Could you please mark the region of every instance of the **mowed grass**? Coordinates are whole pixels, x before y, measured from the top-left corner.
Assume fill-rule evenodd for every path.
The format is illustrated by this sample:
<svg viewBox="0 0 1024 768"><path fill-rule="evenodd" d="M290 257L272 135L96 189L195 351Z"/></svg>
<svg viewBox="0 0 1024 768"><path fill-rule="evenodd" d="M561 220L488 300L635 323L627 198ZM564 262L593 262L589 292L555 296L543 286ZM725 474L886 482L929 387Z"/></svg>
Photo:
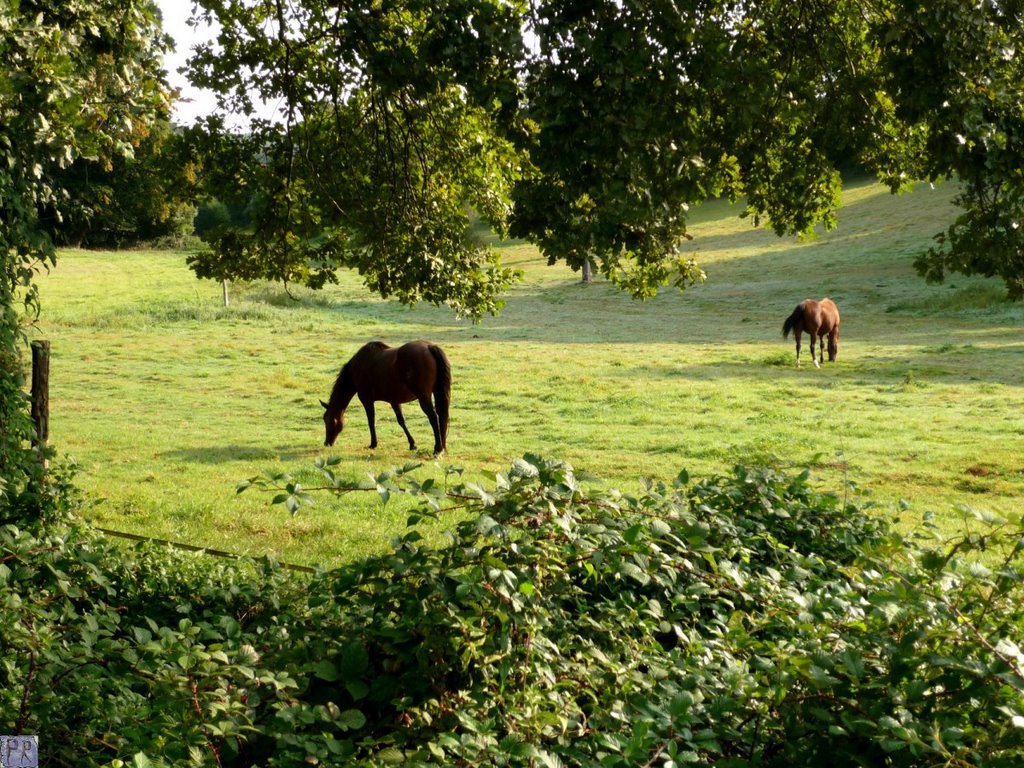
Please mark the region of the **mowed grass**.
<svg viewBox="0 0 1024 768"><path fill-rule="evenodd" d="M523 270L525 278L509 295L504 313L475 325L434 306L408 308L370 296L354 274L320 293L268 285L233 286L231 307L221 307L220 285L194 279L180 252L62 252L58 267L42 280L43 312L36 335L51 340L51 443L80 463L79 483L91 501L86 516L101 527L251 555L268 554L289 562L330 566L385 549L405 525L409 503L397 497L384 506L375 494L321 495L293 516L259 492L234 493L238 481L261 473L287 471L316 486L312 462L324 454L341 456L340 472L356 480L417 459L425 464L418 476L444 478L444 466L460 466L474 480L527 452L566 460L630 494L641 491L641 477L670 480L684 469L697 478L729 471L736 464L769 463L792 469L808 467L822 488L845 494L850 483L879 511L910 529L932 510L950 535L962 529L962 508L1018 515L1024 479L1024 307L1006 302L1000 282L954 276L943 286L926 285L913 271L912 260L952 218L951 185L894 198L874 183L849 184L838 229L806 242L780 238L752 226L723 201L693 211L691 246L709 276L706 283L639 304L603 282L585 285L565 266L549 267L532 246L497 243L506 262ZM379 449L370 452L363 411L356 402L335 448L323 448L322 407L339 367L368 339L395 343L427 338L446 349L455 371L448 455L440 462L410 451L387 405L378 406ZM794 368L794 341L781 338L781 323L800 299L829 295L836 300L844 317L838 363ZM431 447L429 424L413 403L406 418L421 447Z"/></svg>

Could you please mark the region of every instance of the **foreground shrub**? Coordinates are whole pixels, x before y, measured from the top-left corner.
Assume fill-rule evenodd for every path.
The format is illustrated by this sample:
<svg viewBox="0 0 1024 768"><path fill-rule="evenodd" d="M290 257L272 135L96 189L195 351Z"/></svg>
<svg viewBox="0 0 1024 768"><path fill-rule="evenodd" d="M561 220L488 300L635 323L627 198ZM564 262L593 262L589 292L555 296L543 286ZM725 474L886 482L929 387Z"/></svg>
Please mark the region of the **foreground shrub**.
<svg viewBox="0 0 1024 768"><path fill-rule="evenodd" d="M934 548L895 536L880 518L811 488L806 478L753 469L698 483L653 484L637 497L584 488L568 466L527 456L485 489L467 485L448 490L396 476L385 490L417 493L425 502L392 553L312 577L284 572L272 564L228 564L163 552L119 549L80 530L47 540L7 527L0 532L4 632L0 641L2 732L40 733L41 749L55 765L151 764L190 765L602 765L819 766L1019 765L1024 758L1024 678L1020 648L1020 528ZM448 499L470 509L445 546L426 546L415 525ZM980 565L974 549L998 544L1005 557Z"/></svg>

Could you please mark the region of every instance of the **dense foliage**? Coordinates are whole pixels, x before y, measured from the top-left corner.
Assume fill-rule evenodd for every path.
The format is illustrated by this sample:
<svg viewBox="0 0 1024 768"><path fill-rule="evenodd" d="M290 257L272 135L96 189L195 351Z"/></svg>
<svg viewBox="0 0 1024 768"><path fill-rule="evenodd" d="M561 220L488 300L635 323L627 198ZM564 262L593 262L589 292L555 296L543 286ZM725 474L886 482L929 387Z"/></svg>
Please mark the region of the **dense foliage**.
<svg viewBox="0 0 1024 768"><path fill-rule="evenodd" d="M1024 756L1024 659L1020 647L1024 531L1018 527L949 545L901 540L878 517L810 487L807 477L746 470L701 482L652 483L636 498L582 483L567 465L527 456L487 487L453 481L447 490L398 471L366 484L385 496L404 491L422 501L391 553L314 575L290 573L270 563L233 563L146 549L125 551L77 526L38 534L10 522L0 529L3 635L0 641L0 732L37 732L51 765L604 765L821 766L1019 765ZM427 546L416 526L452 502L466 510L447 544ZM980 564L977 550L995 545L1001 556ZM279 500L302 499L302 490L290 484Z"/></svg>
<svg viewBox="0 0 1024 768"><path fill-rule="evenodd" d="M144 243L180 245L193 233L197 207L193 203L193 168L182 155L183 139L166 118L152 125L136 126L131 141L134 148L130 157L116 157L102 160L79 158L68 167L57 169L54 174L55 183L63 190L64 202L58 206L44 208L41 224L53 240L60 245L115 248L135 246Z"/></svg>
<svg viewBox="0 0 1024 768"><path fill-rule="evenodd" d="M504 3L491 0L442 0L428 4L399 0L341 7L321 0L197 0L198 17L218 24L217 44L200 49L190 65L194 82L218 91L226 110L252 114L254 95L280 107L280 121L254 120L248 158L215 151L223 132L212 130L204 151L214 197L239 189L259 203L255 226L216 240L195 262L197 273L250 275L255 267L271 278L322 284L340 267L356 268L372 291L409 302L427 299L475 316L498 309L500 292L514 277L469 233L469 216L479 212L495 229L532 240L548 258L579 269L591 258L605 275L637 297L648 297L667 283L684 287L703 276L697 263L680 256L689 206L720 194L744 199L754 220L768 222L777 233L806 233L835 223L841 162L875 171L896 192L916 179L961 179L961 215L917 263L922 275L940 280L947 270L1000 276L1017 299L1021 294L1024 187L1017 161L1021 154L1024 21L1020 2L941 0L715 0Z"/></svg>
<svg viewBox="0 0 1024 768"><path fill-rule="evenodd" d="M931 281L941 281L947 272L1001 277L1012 299L1024 300L1024 182L1019 159L1024 151L1024 58L1019 54L1024 46L1024 8L1020 2L986 2L970 4L946 0L932 4L921 3L903 25L895 26L886 56L891 63L893 86L900 94L901 115L918 128L922 143L920 158L928 177L954 176L962 182L962 192L956 201L962 210L951 226L936 237L936 246L916 259L917 270Z"/></svg>

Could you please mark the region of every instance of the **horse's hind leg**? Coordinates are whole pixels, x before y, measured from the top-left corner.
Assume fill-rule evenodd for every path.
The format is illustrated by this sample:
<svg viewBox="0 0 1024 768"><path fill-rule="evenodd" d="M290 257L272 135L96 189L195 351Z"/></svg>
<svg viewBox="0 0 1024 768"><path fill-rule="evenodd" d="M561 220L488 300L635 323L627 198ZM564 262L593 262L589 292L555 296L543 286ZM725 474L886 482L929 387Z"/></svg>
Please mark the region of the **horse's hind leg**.
<svg viewBox="0 0 1024 768"><path fill-rule="evenodd" d="M399 403L391 403L392 407L399 425L401 426L408 440L410 450L415 450L416 446L415 442L407 427L403 412Z"/></svg>
<svg viewBox="0 0 1024 768"><path fill-rule="evenodd" d="M796 367L799 368L800 366L801 338L801 332L799 328L795 332L796 363ZM812 356L813 354L813 344L812 346Z"/></svg>
<svg viewBox="0 0 1024 768"><path fill-rule="evenodd" d="M441 439L440 420L437 412L429 396L419 398L419 403L423 411L427 416L430 422L433 432L435 441L434 450L434 455L437 456L443 453L443 447Z"/></svg>

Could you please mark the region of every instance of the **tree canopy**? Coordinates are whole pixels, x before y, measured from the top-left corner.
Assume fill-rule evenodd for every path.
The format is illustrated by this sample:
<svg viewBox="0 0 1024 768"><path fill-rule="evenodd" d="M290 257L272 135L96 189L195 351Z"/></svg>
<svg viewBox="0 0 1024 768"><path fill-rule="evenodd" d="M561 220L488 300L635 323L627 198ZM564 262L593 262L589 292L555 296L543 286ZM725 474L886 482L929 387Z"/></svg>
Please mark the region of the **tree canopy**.
<svg viewBox="0 0 1024 768"><path fill-rule="evenodd" d="M196 84L217 90L225 110L252 115L254 96L280 105L281 121L256 120L246 137L251 153L233 166L214 153L219 189L239 190L260 204L253 229L224 233L195 264L198 273L224 277L236 263L259 267L268 276L323 285L340 266L358 269L370 289L406 302L432 301L476 317L500 307L500 295L515 276L470 234L475 214L499 232L529 239L549 258L578 268L591 257L606 276L637 297L648 297L670 282L682 287L703 276L695 262L680 255L689 206L721 194L746 201L747 214L786 235L834 225L840 185L837 161L850 158L899 191L915 180L959 179L961 215L917 263L922 275L938 280L949 270L1001 276L1015 298L1024 295L1020 232L1024 187L1019 170L1022 105L1020 50L1024 35L1019 2L852 0L599 0L526 3L495 0L389 0L341 5L320 0L196 0L197 15L220 26L218 40L193 56L190 73Z"/></svg>

